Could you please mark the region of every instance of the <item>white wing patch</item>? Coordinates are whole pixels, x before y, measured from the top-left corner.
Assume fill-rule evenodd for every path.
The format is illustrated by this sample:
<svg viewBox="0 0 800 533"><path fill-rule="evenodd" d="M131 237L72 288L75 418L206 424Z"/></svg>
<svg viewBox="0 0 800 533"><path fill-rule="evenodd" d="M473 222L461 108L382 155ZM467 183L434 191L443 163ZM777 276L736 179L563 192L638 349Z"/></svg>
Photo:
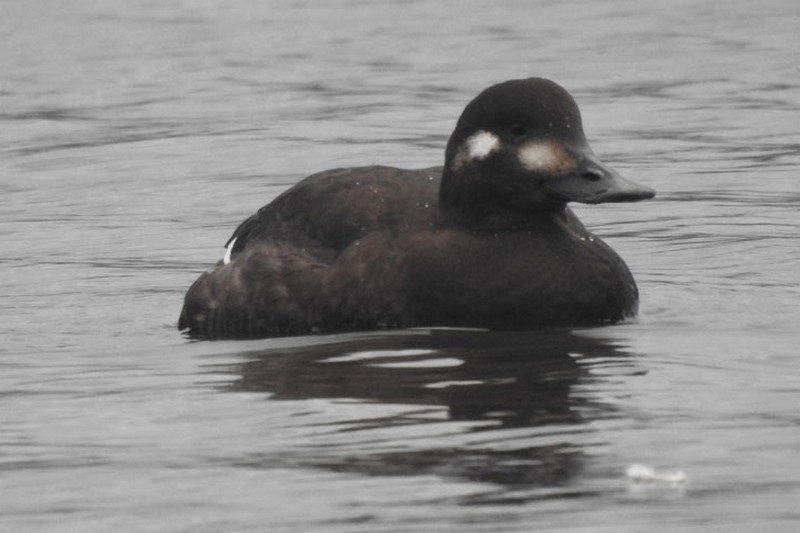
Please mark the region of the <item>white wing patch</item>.
<svg viewBox="0 0 800 533"><path fill-rule="evenodd" d="M232 251L238 237L234 237L230 242L226 248L226 252L223 258L223 264L228 265L226 264L230 264Z"/></svg>

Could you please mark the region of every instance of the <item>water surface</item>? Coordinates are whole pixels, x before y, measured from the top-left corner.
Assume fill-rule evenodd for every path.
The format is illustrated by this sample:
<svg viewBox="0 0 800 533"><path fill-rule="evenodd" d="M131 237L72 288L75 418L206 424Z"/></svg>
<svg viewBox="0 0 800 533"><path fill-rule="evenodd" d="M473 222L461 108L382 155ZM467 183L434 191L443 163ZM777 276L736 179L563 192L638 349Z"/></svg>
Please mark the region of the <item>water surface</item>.
<svg viewBox="0 0 800 533"><path fill-rule="evenodd" d="M2 83L0 87L0 237L0 332L0 529L12 531L393 531L794 531L800 517L799 388L800 140L800 67L798 63L800 9L791 1L725 3L614 1L577 6L548 2L364 2L230 4L219 0L190 2L10 1L0 5ZM609 328L505 333L453 330L419 330L249 341L190 342L174 330L184 291L200 272L221 256L223 244L239 222L304 175L330 167L378 163L417 168L441 163L446 140L464 104L490 83L530 75L551 77L572 92L581 106L588 138L599 157L630 178L659 190L658 198L645 203L576 208L583 221L625 257L639 284L643 303L638 321Z"/></svg>

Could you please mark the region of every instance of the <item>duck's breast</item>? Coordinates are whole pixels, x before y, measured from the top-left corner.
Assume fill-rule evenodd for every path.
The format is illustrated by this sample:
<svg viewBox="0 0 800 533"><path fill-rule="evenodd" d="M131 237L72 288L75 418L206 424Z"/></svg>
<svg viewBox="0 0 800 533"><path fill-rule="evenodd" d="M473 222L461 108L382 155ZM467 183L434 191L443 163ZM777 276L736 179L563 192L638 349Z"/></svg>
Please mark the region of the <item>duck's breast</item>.
<svg viewBox="0 0 800 533"><path fill-rule="evenodd" d="M613 322L635 314L638 301L636 285L627 267L619 256L601 240L588 233L580 237L520 232L505 234L473 234L449 230L424 238L407 259L407 284L405 290L414 321L425 325L458 325L500 328L521 328L542 325L572 325Z"/></svg>

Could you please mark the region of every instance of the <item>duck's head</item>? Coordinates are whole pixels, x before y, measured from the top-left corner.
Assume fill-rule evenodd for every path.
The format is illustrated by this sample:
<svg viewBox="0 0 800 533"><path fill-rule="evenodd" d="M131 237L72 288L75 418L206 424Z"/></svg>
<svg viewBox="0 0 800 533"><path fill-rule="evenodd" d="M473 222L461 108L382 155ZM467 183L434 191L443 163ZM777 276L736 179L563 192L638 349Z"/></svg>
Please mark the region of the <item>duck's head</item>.
<svg viewBox="0 0 800 533"><path fill-rule="evenodd" d="M653 190L628 181L598 160L585 139L578 107L567 91L553 82L542 78L530 78L504 82L487 88L466 106L447 145L444 172L440 190L440 208L445 219L455 222L480 225L483 219L519 219L545 212L562 211L567 203L573 201L586 203L627 202L651 198L656 194Z"/></svg>

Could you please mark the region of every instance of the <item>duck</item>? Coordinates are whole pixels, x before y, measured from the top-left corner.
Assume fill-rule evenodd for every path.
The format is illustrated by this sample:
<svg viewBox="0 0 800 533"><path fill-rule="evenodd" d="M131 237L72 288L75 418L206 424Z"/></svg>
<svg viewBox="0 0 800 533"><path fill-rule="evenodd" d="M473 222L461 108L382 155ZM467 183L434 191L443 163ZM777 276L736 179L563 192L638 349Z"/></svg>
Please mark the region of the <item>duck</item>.
<svg viewBox="0 0 800 533"><path fill-rule="evenodd" d="M533 77L502 82L486 88L465 106L447 143L443 165L416 170L377 165L326 170L304 178L240 224L225 245L224 257L197 278L186 293L177 328L189 336L208 338L252 338L395 328L444 327L514 330L615 324L637 315L639 296L635 280L621 256L586 228L568 206L570 202L593 204L637 201L652 198L656 191L622 177L594 154L585 137L578 105L566 89L549 79Z"/></svg>

